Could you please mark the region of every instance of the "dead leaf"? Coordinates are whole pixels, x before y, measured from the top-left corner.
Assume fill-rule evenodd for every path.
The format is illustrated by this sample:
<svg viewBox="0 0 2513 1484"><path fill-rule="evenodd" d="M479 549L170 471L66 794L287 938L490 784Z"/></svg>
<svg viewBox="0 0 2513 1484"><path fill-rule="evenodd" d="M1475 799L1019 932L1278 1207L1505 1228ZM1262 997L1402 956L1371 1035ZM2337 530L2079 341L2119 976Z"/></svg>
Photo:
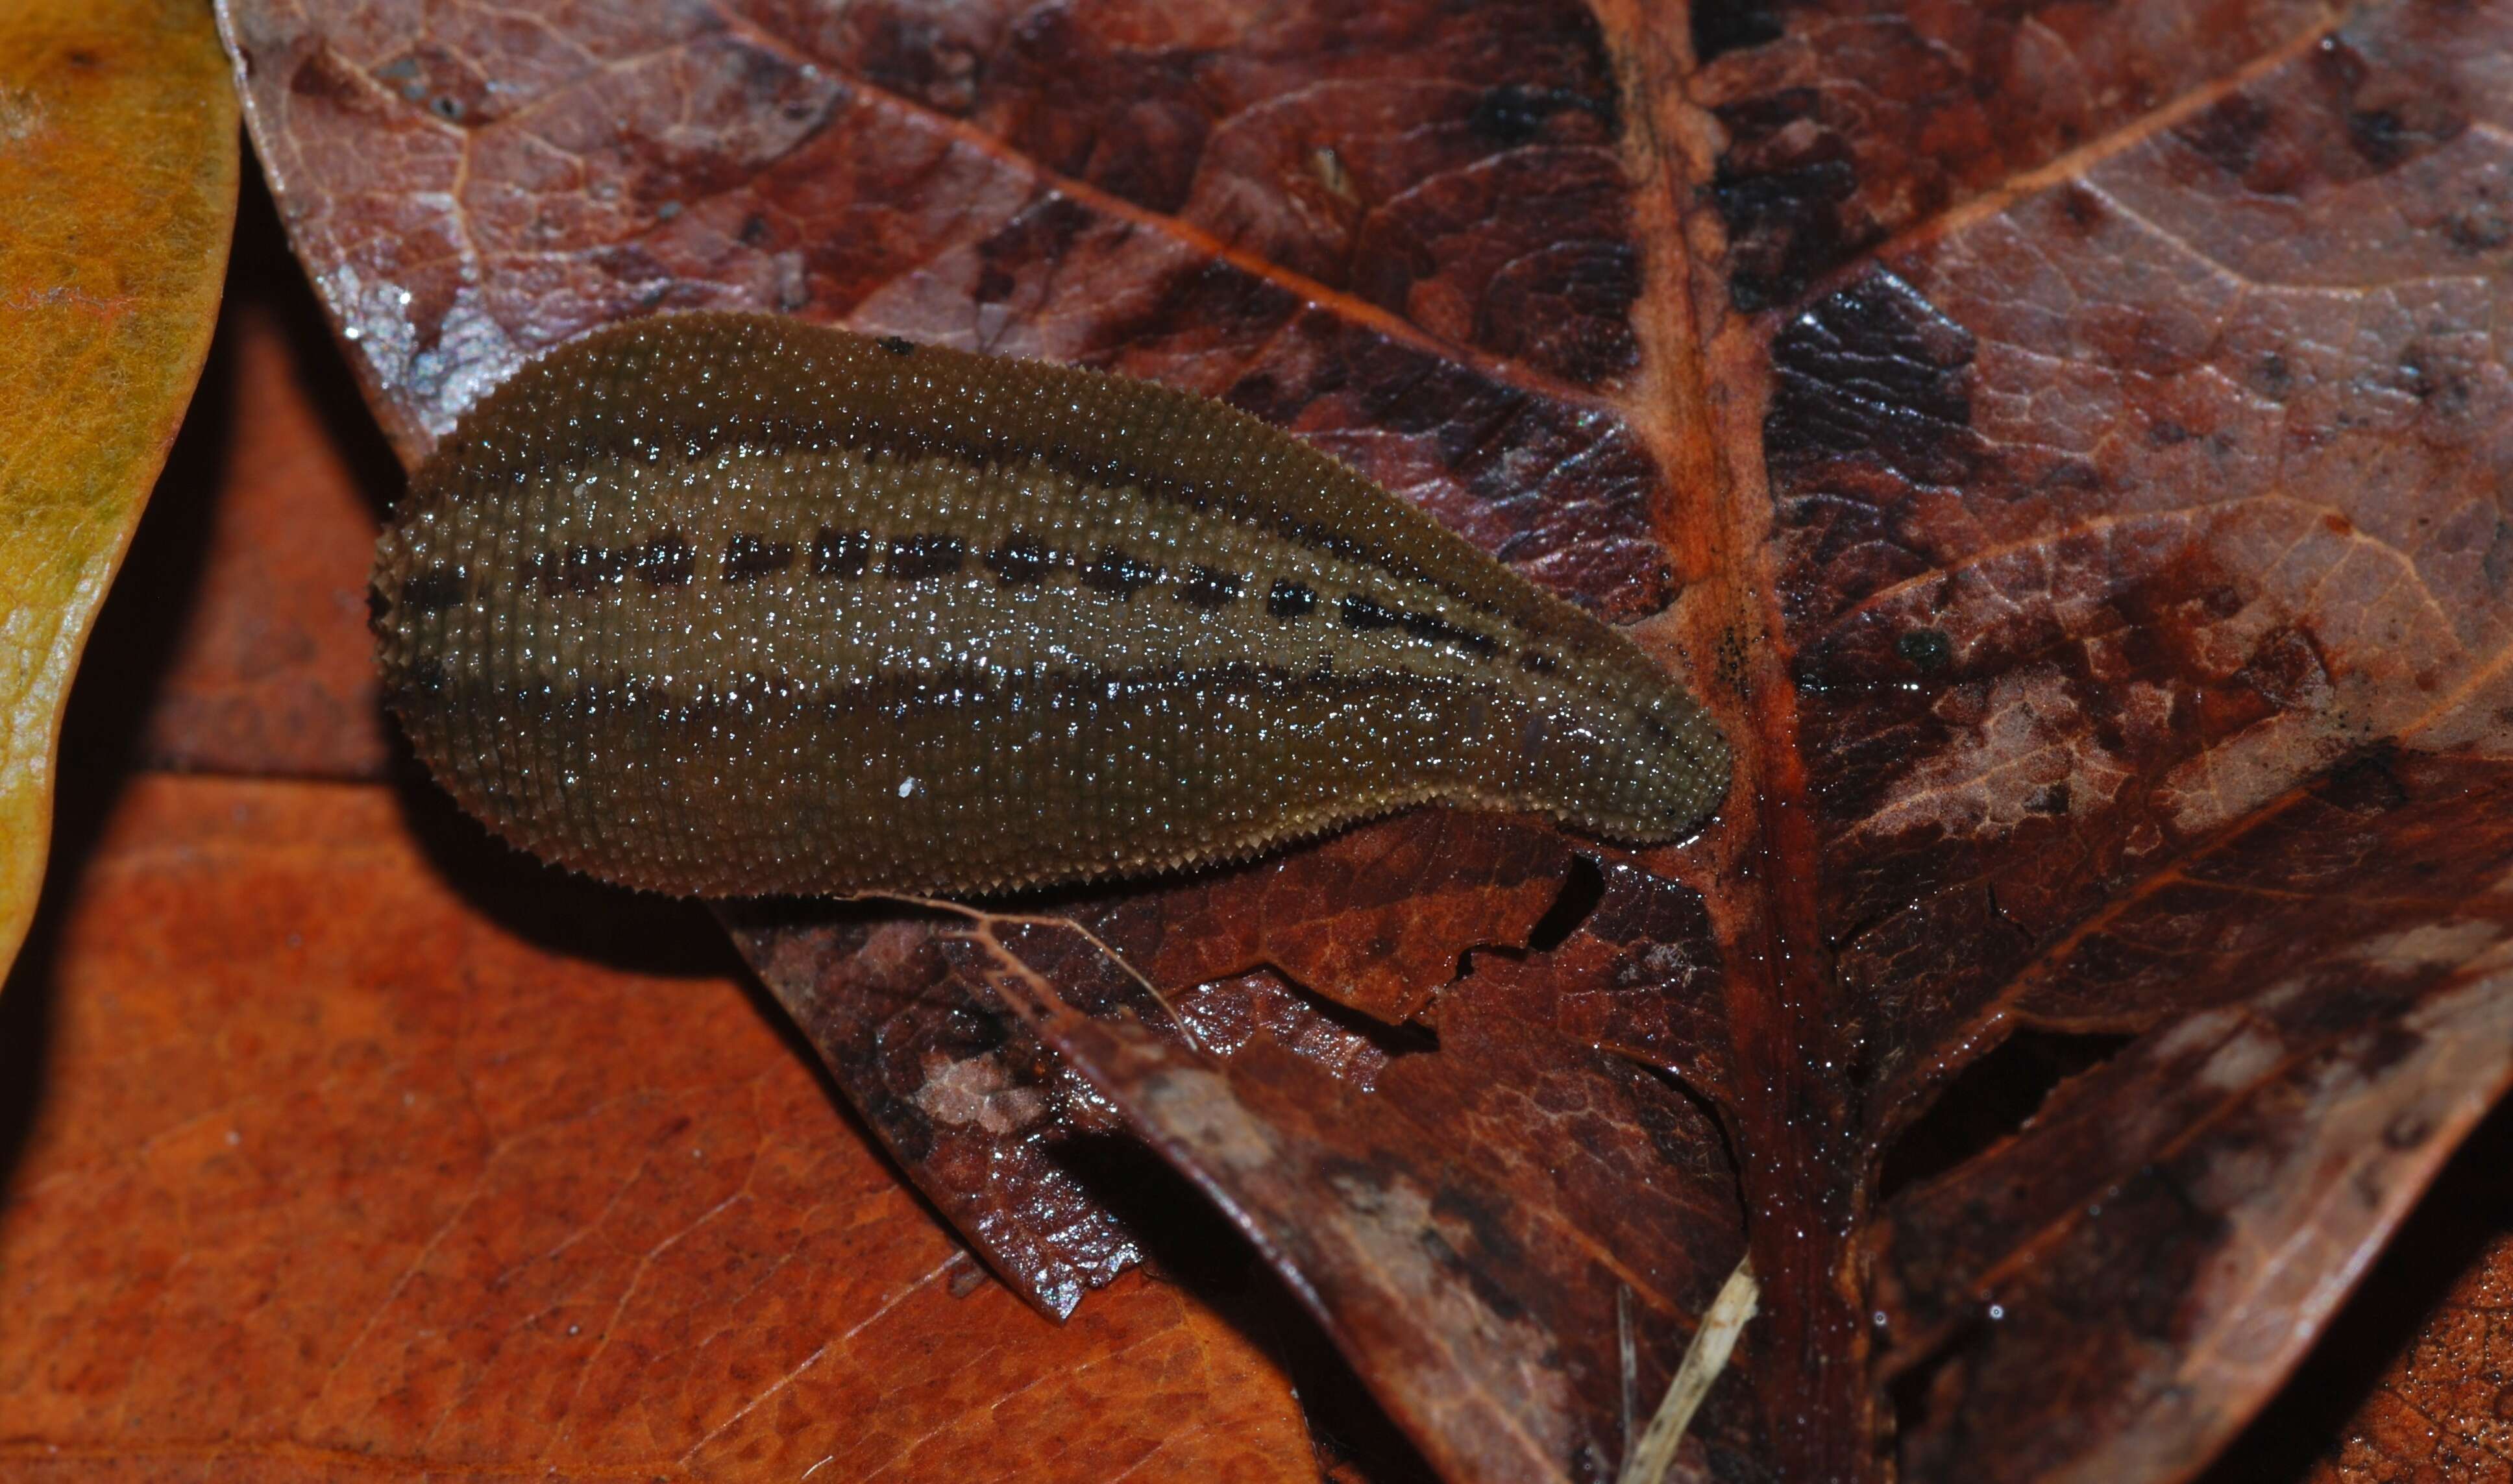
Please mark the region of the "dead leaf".
<svg viewBox="0 0 2513 1484"><path fill-rule="evenodd" d="M0 198L10 202L10 228L0 242L0 968L14 960L35 908L49 840L58 725L80 650L188 401L210 339L235 205L238 153L235 105L207 15L189 0L117 0L103 4L21 0L0 15Z"/></svg>
<svg viewBox="0 0 2513 1484"><path fill-rule="evenodd" d="M1351 459L1527 572L1624 622L1718 705L1746 761L1723 820L1695 845L1640 857L1556 840L1550 898L1524 870L1489 921L1403 909L1440 851L1390 901L1301 937L1273 931L1268 893L1314 900L1357 879L1328 846L1246 875L1050 901L1108 949L1017 921L744 914L742 941L873 1123L1006 1273L1054 1309L1132 1261L1133 1228L1057 1151L1094 1129L1134 1128L1207 1191L1286 1274L1424 1453L1456 1479L1607 1475L1746 1238L1764 1302L1681 1464L1742 1477L2180 1477L2200 1467L2272 1392L2450 1150L2513 1077L2506 874L2505 359L2491 332L2508 251L2501 7L2322 9L2195 0L2032 14L1702 6L1687 27L1643 7L1219 11L860 7L832 21L769 6L598 27L578 13L315 14L228 0L252 123L296 242L406 458L537 348L630 313L734 304L1147 374L1226 397ZM1394 843L1522 826L1416 816L1350 839Z"/></svg>
<svg viewBox="0 0 2513 1484"><path fill-rule="evenodd" d="M2203 1484L2239 1484L2257 1478L2294 1479L2313 1484L2385 1484L2412 1480L2442 1484L2493 1484L2513 1470L2513 1401L2506 1398L2513 1358L2513 1191L2502 1175L2513 1155L2513 1105L2502 1105L2464 1144L2283 1394L2229 1448Z"/></svg>
<svg viewBox="0 0 2513 1484"><path fill-rule="evenodd" d="M601 890L507 856L432 802L416 815L383 787L154 777L132 784L11 996L50 996L43 1104L0 1203L0 1248L14 1295L0 1332L0 1473L28 1479L320 1478L346 1472L589 1478L867 1477L1099 1480L1121 1473L1258 1481L1314 1478L1306 1432L1285 1377L1239 1330L1177 1287L1132 1277L1062 1327L1038 1322L977 1269L852 1126L750 994L699 913Z"/></svg>
<svg viewBox="0 0 2513 1484"><path fill-rule="evenodd" d="M1073 1167L1124 1126L1109 1106L1061 1066L931 924L873 908L761 903L725 909L738 941L892 1152L994 1267L1042 1311L1059 1317L1142 1256L1129 1221L1108 1207L1110 1170ZM1421 1006L1468 950L1497 937L1523 937L1554 900L1569 854L1551 833L1431 811L1344 834L1311 851L1183 880L1168 888L1057 905L1032 926L1071 917L1112 959L1091 966L1108 1009L1127 1006L1219 1053L1262 1040L1289 1047L1335 1078L1373 1088L1402 1040L1364 1022L1330 1016L1287 985L1281 974L1335 987L1344 1004L1394 1022ZM1155 1000L1119 964L1177 989Z"/></svg>

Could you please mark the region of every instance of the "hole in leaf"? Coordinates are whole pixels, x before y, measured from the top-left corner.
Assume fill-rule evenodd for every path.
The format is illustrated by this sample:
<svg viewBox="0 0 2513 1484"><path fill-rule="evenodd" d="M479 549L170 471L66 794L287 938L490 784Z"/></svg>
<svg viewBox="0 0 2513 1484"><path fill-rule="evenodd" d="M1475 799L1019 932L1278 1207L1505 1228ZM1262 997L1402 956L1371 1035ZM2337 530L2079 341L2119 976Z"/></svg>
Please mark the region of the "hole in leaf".
<svg viewBox="0 0 2513 1484"><path fill-rule="evenodd" d="M1896 1141L1885 1159L1876 1197L1880 1205L1900 1192L1963 1164L2019 1129L2038 1112L2056 1085L2104 1062L2134 1038L2130 1035L2080 1034L2024 1029L1958 1074L1942 1090L1934 1105Z"/></svg>
<svg viewBox="0 0 2513 1484"><path fill-rule="evenodd" d="M1529 932L1528 947L1533 952L1548 952L1558 948L1588 919L1603 900L1607 885L1600 867L1593 859L1581 854L1574 857L1559 895Z"/></svg>

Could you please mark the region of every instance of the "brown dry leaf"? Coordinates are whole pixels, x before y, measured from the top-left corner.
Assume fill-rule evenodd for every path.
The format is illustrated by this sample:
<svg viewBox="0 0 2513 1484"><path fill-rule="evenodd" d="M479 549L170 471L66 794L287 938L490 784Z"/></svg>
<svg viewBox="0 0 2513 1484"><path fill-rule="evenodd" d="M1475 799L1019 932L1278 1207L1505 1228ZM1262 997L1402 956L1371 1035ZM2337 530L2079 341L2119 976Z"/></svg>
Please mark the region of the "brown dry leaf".
<svg viewBox="0 0 2513 1484"><path fill-rule="evenodd" d="M159 777L130 786L81 873L27 992L56 996L41 1079L50 1088L0 1209L0 1249L13 1294L0 1333L0 1474L28 1481L421 1477L624 1479L767 1478L1103 1479L1118 1473L1270 1482L1315 1477L1299 1414L1282 1375L1237 1329L1176 1288L1133 1277L1061 1328L1038 1321L978 1270L830 1103L698 914L596 888L506 856L450 814L375 787Z"/></svg>
<svg viewBox="0 0 2513 1484"><path fill-rule="evenodd" d="M2406 1480L2435 1480L2439 1484L2488 1484L2513 1477L2513 1232L2499 1234L2456 1284L2407 1350L2397 1357L2333 1457L2312 1470L2311 1484L2386 1484Z"/></svg>
<svg viewBox="0 0 2513 1484"><path fill-rule="evenodd" d="M2287 1390L2227 1451L2205 1484L2244 1484L2256 1479L2295 1480L2302 1484L2500 1484L2513 1477L2513 1185L2503 1174L2513 1163L2513 1104L2504 1105L2466 1142Z"/></svg>
<svg viewBox="0 0 2513 1484"><path fill-rule="evenodd" d="M57 729L80 650L188 402L210 339L235 207L238 153L235 96L227 85L209 16L192 0L19 0L0 13L0 199L10 203L9 228L0 238L0 969L14 960L36 906L51 827Z"/></svg>
<svg viewBox="0 0 2513 1484"><path fill-rule="evenodd" d="M1678 1465L1735 1478L2177 1478L2214 1456L2278 1385L2435 1169L2513 1075L2513 750L2506 358L2493 331L2513 238L2513 8L2178 0L2014 11L1706 4L1686 18L1622 3L1342 7L746 5L630 20L570 7L369 11L228 0L221 12L282 213L396 447L413 458L537 348L636 312L738 305L1150 375L1225 397L1350 459L1536 579L1623 622L1717 705L1745 761L1727 811L1701 841L1634 859L1521 822L1413 815L1251 871L1046 901L1115 955L1052 925L773 909L737 917L739 939L887 1143L1034 1303L1060 1311L1133 1259L1125 1195L1073 1164L1108 1129L1144 1134L1277 1263L1424 1453L1456 1479L1606 1476L1742 1242L1764 1283L1762 1309ZM1348 913L1336 893L1365 878L1397 890ZM1355 848L1410 863L1357 878Z"/></svg>

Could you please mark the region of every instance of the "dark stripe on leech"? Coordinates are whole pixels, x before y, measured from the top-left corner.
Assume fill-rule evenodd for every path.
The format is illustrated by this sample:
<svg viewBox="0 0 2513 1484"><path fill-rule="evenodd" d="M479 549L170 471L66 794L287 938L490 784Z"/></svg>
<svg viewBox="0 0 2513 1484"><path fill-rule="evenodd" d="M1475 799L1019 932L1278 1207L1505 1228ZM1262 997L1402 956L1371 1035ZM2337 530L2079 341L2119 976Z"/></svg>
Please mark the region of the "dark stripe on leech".
<svg viewBox="0 0 2513 1484"><path fill-rule="evenodd" d="M1093 561L1082 568L1081 577L1086 586L1130 600L1135 592L1158 579L1159 568L1113 547L1103 547Z"/></svg>
<svg viewBox="0 0 2513 1484"><path fill-rule="evenodd" d="M1210 609L1221 607L1236 600L1248 579L1244 575L1216 569L1200 565L1191 565L1178 592L1179 601L1194 606Z"/></svg>
<svg viewBox="0 0 2513 1484"><path fill-rule="evenodd" d="M1460 627L1434 613L1409 611L1404 616L1404 625L1408 633L1416 638L1444 644L1472 653L1480 658L1490 659L1497 649L1496 642L1484 633Z"/></svg>
<svg viewBox="0 0 2513 1484"><path fill-rule="evenodd" d="M1302 617L1314 610L1317 599L1315 591L1303 584L1288 579L1278 579L1272 584L1267 597L1267 610L1272 616L1285 619Z"/></svg>
<svg viewBox="0 0 2513 1484"><path fill-rule="evenodd" d="M696 552L694 547L676 531L664 531L628 552L631 567L639 580L651 586L681 586L689 584L695 576Z"/></svg>
<svg viewBox="0 0 2513 1484"><path fill-rule="evenodd" d="M729 539L722 565L722 574L726 581L749 581L784 569L793 564L796 554L795 543L771 541L749 533L736 533Z"/></svg>
<svg viewBox="0 0 2513 1484"><path fill-rule="evenodd" d="M1361 631L1376 631L1401 626L1409 635L1416 639L1447 644L1488 659L1497 650L1497 643L1488 635L1456 626L1434 612L1391 609L1364 593L1348 593L1341 602L1339 617L1344 626Z"/></svg>
<svg viewBox="0 0 2513 1484"><path fill-rule="evenodd" d="M1002 587L1013 587L1041 581L1050 569L1061 563L1057 553L1041 543L1026 537L1016 536L985 555L984 561Z"/></svg>
<svg viewBox="0 0 2513 1484"><path fill-rule="evenodd" d="M419 612L437 611L459 605L467 598L467 581L461 568L439 563L424 569L406 580L400 590L399 602L403 607Z"/></svg>
<svg viewBox="0 0 2513 1484"><path fill-rule="evenodd" d="M543 591L550 593L583 594L623 579L629 567L634 552L575 545L555 554L546 552L537 554L531 567Z"/></svg>
<svg viewBox="0 0 2513 1484"><path fill-rule="evenodd" d="M907 457L941 456L974 470L998 468L1017 459L1034 458L1049 467L1098 488L1132 485L1148 496L1204 513L1214 512L1252 529L1267 530L1290 543L1374 567L1409 582L1423 584L1477 612L1499 613L1502 607L1459 583L1436 575L1395 552L1373 549L1369 543L1338 532L1326 524L1282 515L1227 486L1191 483L1123 460L1092 461L1065 448L1014 449L928 433L910 439L866 437L863 427L847 421L806 422L778 429L791 447L835 446ZM636 435L640 443L693 450L694 461L709 454L728 438L758 437L758 429L693 421ZM594 437L580 446L583 453L621 452L617 437ZM459 490L448 494L458 504L471 495Z"/></svg>
<svg viewBox="0 0 2513 1484"><path fill-rule="evenodd" d="M966 560L966 543L960 536L940 533L921 533L894 539L889 542L884 571L890 578L902 581L916 581L956 572Z"/></svg>
<svg viewBox="0 0 2513 1484"><path fill-rule="evenodd" d="M873 542L870 532L862 530L844 530L822 526L815 537L812 568L814 575L821 577L856 578L861 576L867 568Z"/></svg>
<svg viewBox="0 0 2513 1484"><path fill-rule="evenodd" d="M1365 594L1347 593L1341 602L1340 620L1346 627L1364 631L1378 630L1397 626L1402 620L1398 613L1385 607Z"/></svg>

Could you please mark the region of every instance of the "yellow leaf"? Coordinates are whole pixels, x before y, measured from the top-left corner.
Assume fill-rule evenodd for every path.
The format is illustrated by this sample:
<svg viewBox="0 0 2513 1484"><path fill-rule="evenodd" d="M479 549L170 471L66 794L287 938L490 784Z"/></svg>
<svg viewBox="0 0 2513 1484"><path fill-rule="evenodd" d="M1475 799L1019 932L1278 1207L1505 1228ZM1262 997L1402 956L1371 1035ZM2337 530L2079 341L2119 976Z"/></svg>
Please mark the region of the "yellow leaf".
<svg viewBox="0 0 2513 1484"><path fill-rule="evenodd" d="M17 956L39 891L50 828L53 772L61 709L78 653L187 405L210 342L235 212L239 160L236 104L208 6L203 0L9 0L0 6L0 196L11 215L0 235L0 970Z"/></svg>

